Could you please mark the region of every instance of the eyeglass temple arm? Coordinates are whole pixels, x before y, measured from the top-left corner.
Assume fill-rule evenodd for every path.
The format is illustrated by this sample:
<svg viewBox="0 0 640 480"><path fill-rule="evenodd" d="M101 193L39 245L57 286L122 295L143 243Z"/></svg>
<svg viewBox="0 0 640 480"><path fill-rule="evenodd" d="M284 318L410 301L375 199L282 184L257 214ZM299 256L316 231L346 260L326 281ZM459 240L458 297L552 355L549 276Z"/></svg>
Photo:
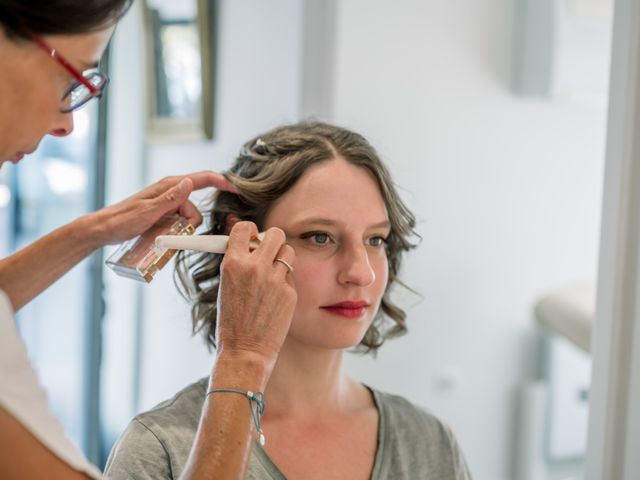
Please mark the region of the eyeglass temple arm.
<svg viewBox="0 0 640 480"><path fill-rule="evenodd" d="M98 89L85 78L62 56L54 49L52 48L39 37L34 34L30 34L32 40L44 50L71 74L74 78L85 86L94 95L98 94Z"/></svg>

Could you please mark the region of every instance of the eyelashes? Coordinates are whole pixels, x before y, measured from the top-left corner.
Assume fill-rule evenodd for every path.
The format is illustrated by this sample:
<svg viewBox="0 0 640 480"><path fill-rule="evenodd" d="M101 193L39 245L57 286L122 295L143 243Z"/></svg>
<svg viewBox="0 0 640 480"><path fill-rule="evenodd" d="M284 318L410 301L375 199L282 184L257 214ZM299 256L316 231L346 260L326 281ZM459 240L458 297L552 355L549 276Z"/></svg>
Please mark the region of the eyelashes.
<svg viewBox="0 0 640 480"><path fill-rule="evenodd" d="M308 241L309 244L320 247L328 245L330 241L333 243L335 243L331 237L327 232L317 231L310 231L312 232L307 232L300 235L300 239Z"/></svg>

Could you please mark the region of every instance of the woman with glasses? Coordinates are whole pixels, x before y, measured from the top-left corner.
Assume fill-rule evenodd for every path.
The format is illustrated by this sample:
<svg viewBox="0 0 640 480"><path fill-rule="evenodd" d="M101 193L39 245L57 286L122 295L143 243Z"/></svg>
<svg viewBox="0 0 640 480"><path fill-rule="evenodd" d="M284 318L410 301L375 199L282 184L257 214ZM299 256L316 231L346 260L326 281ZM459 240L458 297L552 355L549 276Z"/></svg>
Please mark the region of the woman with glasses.
<svg viewBox="0 0 640 480"><path fill-rule="evenodd" d="M118 204L88 215L62 227L0 262L0 479L61 478L68 479L94 477L101 475L66 438L60 423L47 408L45 395L29 362L24 345L17 335L14 313L30 301L92 252L108 244L119 243L139 235L167 213L179 212L195 225L201 223L201 216L188 197L192 190L208 187L231 188L223 177L211 172L202 172L190 175L166 178ZM74 130L72 112L92 100L100 97L107 84L107 79L97 68L117 22L130 6L132 0L0 0L0 165L5 162L17 163L35 150L45 135L66 136Z"/></svg>

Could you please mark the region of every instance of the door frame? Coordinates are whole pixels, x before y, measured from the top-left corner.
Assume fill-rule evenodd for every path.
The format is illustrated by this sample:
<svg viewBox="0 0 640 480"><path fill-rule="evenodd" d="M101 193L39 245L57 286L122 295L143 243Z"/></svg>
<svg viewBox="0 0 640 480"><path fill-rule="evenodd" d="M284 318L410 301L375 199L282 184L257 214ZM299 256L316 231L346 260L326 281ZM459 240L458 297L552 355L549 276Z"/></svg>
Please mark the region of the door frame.
<svg viewBox="0 0 640 480"><path fill-rule="evenodd" d="M615 0L608 123L596 315L592 336L593 367L590 400L589 429L586 462L586 479L591 480L636 480L640 471L640 212L640 0Z"/></svg>

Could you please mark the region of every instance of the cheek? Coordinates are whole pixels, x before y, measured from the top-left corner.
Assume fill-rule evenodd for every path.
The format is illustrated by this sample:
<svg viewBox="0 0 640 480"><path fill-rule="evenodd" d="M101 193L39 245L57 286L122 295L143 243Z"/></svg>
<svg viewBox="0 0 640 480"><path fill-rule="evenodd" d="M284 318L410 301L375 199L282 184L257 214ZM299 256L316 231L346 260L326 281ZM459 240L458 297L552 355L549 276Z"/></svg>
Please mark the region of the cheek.
<svg viewBox="0 0 640 480"><path fill-rule="evenodd" d="M0 101L0 105L7 111L20 112L12 118L10 123L2 122L3 135L12 142L11 149L23 149L34 146L48 131L58 114L61 83L61 79L57 71L59 67L44 56L26 54L24 61L14 65L11 75L6 75L7 89L14 93L9 96L4 96Z"/></svg>
<svg viewBox="0 0 640 480"><path fill-rule="evenodd" d="M382 254L370 257L370 262L375 273L376 278L374 283L375 287L383 292L388 282L389 273L389 269L388 262L386 254L382 253Z"/></svg>
<svg viewBox="0 0 640 480"><path fill-rule="evenodd" d="M323 293L323 288L330 287L332 275L329 266L329 262L313 261L304 258L296 257L294 277L294 283L298 296L298 305L319 301Z"/></svg>
<svg viewBox="0 0 640 480"><path fill-rule="evenodd" d="M30 130L36 130L40 133L45 134L50 126L55 120L59 113L60 104L58 96L58 90L54 86L52 81L49 85L42 85L33 89L30 94L25 97L21 108Z"/></svg>

